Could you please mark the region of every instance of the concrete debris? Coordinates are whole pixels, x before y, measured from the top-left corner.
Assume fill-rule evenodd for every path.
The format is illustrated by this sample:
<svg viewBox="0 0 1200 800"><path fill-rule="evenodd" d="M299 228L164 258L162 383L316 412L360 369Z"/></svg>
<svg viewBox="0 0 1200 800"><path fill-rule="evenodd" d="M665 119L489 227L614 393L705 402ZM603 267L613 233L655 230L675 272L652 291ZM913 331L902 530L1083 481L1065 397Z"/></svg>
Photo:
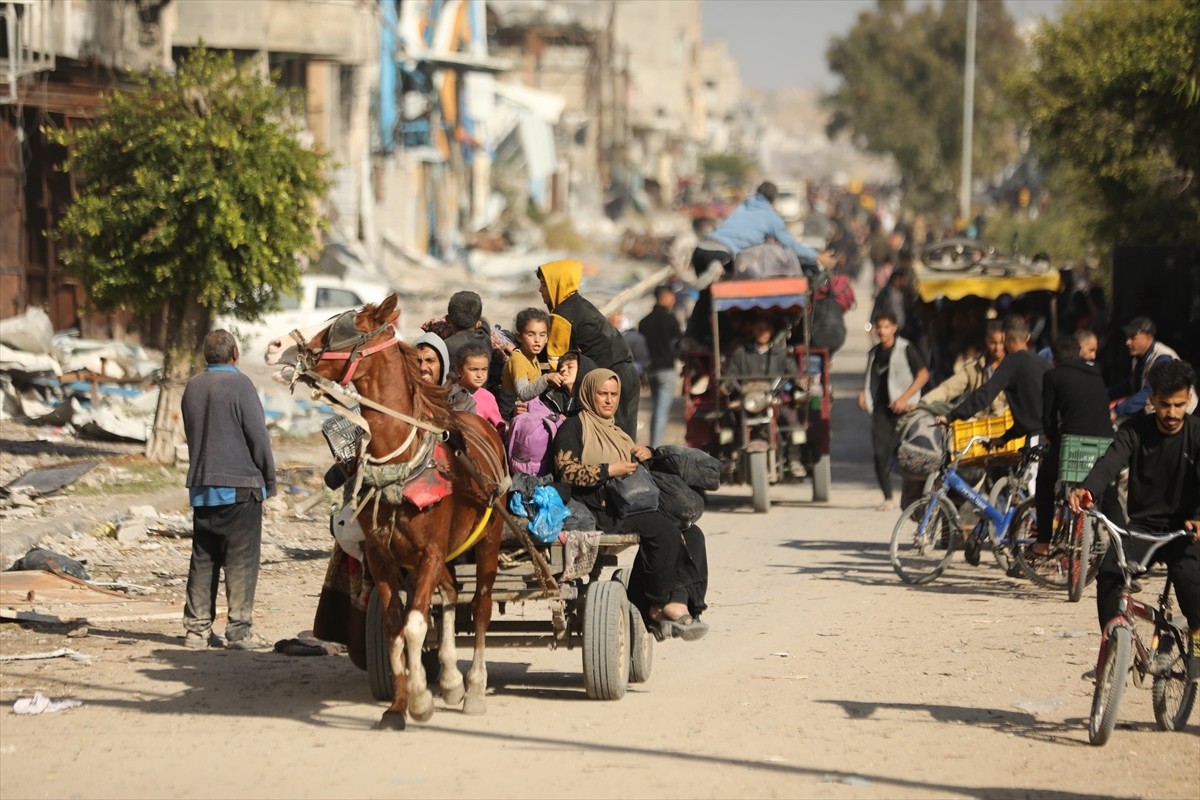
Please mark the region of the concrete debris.
<svg viewBox="0 0 1200 800"><path fill-rule="evenodd" d="M144 518L135 518L122 522L119 526L116 533L117 541L124 543L131 543L146 540L150 526L149 521Z"/></svg>
<svg viewBox="0 0 1200 800"><path fill-rule="evenodd" d="M14 349L34 354L49 354L53 344L53 327L49 316L41 307L29 306L22 315L0 320L0 343Z"/></svg>

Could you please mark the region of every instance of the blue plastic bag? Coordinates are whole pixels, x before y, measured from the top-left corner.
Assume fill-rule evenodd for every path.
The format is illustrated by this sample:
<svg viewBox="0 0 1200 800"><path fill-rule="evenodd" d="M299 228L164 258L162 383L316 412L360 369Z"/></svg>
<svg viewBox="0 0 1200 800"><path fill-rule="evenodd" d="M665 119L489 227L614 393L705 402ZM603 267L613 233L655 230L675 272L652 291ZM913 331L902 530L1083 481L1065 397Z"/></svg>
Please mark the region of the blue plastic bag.
<svg viewBox="0 0 1200 800"><path fill-rule="evenodd" d="M516 516L524 518L529 516L523 497L520 492L514 492L510 494L509 507L510 512Z"/></svg>
<svg viewBox="0 0 1200 800"><path fill-rule="evenodd" d="M530 531L533 537L540 542L547 543L554 541L562 530L563 522L570 515L569 511L556 490L549 486L540 486L534 489L533 498L533 505L536 510L533 521L530 525Z"/></svg>

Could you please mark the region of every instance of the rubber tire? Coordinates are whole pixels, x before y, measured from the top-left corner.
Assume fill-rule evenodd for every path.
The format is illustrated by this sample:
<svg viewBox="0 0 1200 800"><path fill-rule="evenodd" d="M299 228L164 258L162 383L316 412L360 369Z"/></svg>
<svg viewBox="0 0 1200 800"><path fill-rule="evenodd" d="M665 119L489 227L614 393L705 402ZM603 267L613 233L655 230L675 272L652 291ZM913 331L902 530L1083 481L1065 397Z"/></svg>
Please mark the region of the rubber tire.
<svg viewBox="0 0 1200 800"><path fill-rule="evenodd" d="M1057 590L1066 590L1068 582L1065 568L1060 580L1056 580L1037 570L1025 559L1023 542L1036 537L1036 511L1035 498L1030 497L1019 504L1010 524L1007 538L1013 560L1027 579L1036 585Z"/></svg>
<svg viewBox="0 0 1200 800"><path fill-rule="evenodd" d="M647 682L651 676L653 665L655 639L647 629L640 610L630 603L629 608L630 652L630 662L629 683L634 684ZM629 576L630 572L629 568L620 568L614 574L612 579L622 585L628 594Z"/></svg>
<svg viewBox="0 0 1200 800"><path fill-rule="evenodd" d="M918 572L910 568L906 570L901 564L900 544L901 540L911 538L919 527L906 529L906 523L911 523L910 515L919 510L922 515L931 498L923 497L912 503L902 511L895 525L891 539L889 553L893 568L904 582L914 585L921 585L931 582L941 575L950 561L961 534L958 523L958 514L954 506L944 494L936 495L938 505L932 513L929 523L936 531L941 526L943 517L949 527L947 544L944 555L930 570Z"/></svg>
<svg viewBox="0 0 1200 800"><path fill-rule="evenodd" d="M813 502L828 502L830 498L831 484L831 458L829 454L824 454L815 462L811 470L813 489L812 498Z"/></svg>
<svg viewBox="0 0 1200 800"><path fill-rule="evenodd" d="M1013 502L1023 499L1022 494L1019 489L1015 497L1008 493L1009 476L1003 476L994 483L988 497L989 503L1004 514ZM998 566L1007 573L1013 562L1009 550L1003 545L998 545L992 529L992 524L989 519L987 523L987 529L989 533L988 543Z"/></svg>
<svg viewBox="0 0 1200 800"><path fill-rule="evenodd" d="M1119 624L1112 630L1106 649L1104 662L1097 666L1096 682L1089 722L1089 741L1096 746L1106 744L1115 726L1120 703L1124 692L1130 665L1132 636L1129 628Z"/></svg>
<svg viewBox="0 0 1200 800"><path fill-rule="evenodd" d="M1158 674L1153 678L1152 688L1153 708L1159 729L1165 731L1181 731L1185 728L1197 696L1197 684L1187 678L1187 660L1194 655L1190 633L1185 629L1180 629L1180 635L1186 649L1182 659L1175 655L1175 638L1163 637L1155 657ZM1168 697L1168 688L1174 688L1177 694L1181 686L1182 690L1176 705L1173 697Z"/></svg>
<svg viewBox="0 0 1200 800"><path fill-rule="evenodd" d="M384 632L382 601L377 588L373 588L368 603L366 615L366 656L368 680L372 697L376 700L391 703L394 698L394 674L392 669Z"/></svg>
<svg viewBox="0 0 1200 800"><path fill-rule="evenodd" d="M630 667L629 644L629 603L623 586L617 581L598 581L588 586L584 608L582 654L585 691L590 699L617 700L624 696L628 687Z"/></svg>
<svg viewBox="0 0 1200 800"><path fill-rule="evenodd" d="M748 454L748 470L752 494L752 505L755 513L766 513L769 509L769 501L768 490L769 486L768 473L768 455L766 451L757 451Z"/></svg>
<svg viewBox="0 0 1200 800"><path fill-rule="evenodd" d="M1072 533L1070 539L1071 553L1068 563L1068 579L1067 590L1069 602L1078 602L1082 599L1087 582L1087 576L1090 571L1090 563L1094 532L1089 519L1083 514L1074 514L1067 508L1065 512L1071 522Z"/></svg>

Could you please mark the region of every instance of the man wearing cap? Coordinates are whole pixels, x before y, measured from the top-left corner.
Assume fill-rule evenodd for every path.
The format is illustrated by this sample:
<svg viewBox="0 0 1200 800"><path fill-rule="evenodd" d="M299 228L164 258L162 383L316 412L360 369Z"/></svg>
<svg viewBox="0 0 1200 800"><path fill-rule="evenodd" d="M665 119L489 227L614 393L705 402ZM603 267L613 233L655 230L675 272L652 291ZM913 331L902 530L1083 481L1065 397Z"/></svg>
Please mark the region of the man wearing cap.
<svg viewBox="0 0 1200 800"><path fill-rule="evenodd" d="M1166 360L1181 360L1176 351L1155 338L1156 326L1149 317L1138 316L1122 327L1126 345L1134 359L1128 379L1108 388L1109 399L1122 398L1111 409L1110 414L1114 422L1120 418L1131 416L1139 412L1154 413L1149 398L1151 390L1147 377L1153 365ZM1193 392L1188 412L1196 408L1196 399Z"/></svg>

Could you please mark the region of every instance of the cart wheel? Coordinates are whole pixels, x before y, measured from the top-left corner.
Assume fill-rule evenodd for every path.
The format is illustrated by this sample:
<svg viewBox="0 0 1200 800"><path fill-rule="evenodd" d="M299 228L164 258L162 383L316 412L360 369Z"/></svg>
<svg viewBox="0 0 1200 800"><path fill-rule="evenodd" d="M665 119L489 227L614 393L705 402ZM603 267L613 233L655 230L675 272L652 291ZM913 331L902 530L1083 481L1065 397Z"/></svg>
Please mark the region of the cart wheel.
<svg viewBox="0 0 1200 800"><path fill-rule="evenodd" d="M768 485L768 455L766 451L757 451L749 453L749 473L752 492L752 502L754 513L766 513L769 508Z"/></svg>
<svg viewBox="0 0 1200 800"><path fill-rule="evenodd" d="M831 479L831 460L829 454L824 454L816 461L811 470L813 486L813 502L828 502L830 497Z"/></svg>
<svg viewBox="0 0 1200 800"><path fill-rule="evenodd" d="M366 655L369 686L374 699L389 702L393 701L394 685L393 675L384 630L383 609L380 595L377 588L373 588L369 598L366 616Z"/></svg>
<svg viewBox="0 0 1200 800"><path fill-rule="evenodd" d="M630 652L630 683L643 683L649 680L652 671L654 650L654 638L646 628L640 611L630 602L629 607ZM615 572L612 579L622 585L628 594L629 577L630 569L622 568Z"/></svg>
<svg viewBox="0 0 1200 800"><path fill-rule="evenodd" d="M622 698L628 688L630 661L628 648L629 634L629 605L624 588L617 581L598 581L589 585L586 597L584 611L582 653L584 680L587 696L592 699L613 700Z"/></svg>
<svg viewBox="0 0 1200 800"><path fill-rule="evenodd" d="M368 603L366 625L366 655L368 679L373 699L390 702L394 699L394 677L384 631L382 602L377 589L373 588ZM441 668L437 650L424 650L421 655L422 664L426 673L426 680L431 685L435 685L439 679ZM440 614L435 614L430 624L441 625Z"/></svg>

